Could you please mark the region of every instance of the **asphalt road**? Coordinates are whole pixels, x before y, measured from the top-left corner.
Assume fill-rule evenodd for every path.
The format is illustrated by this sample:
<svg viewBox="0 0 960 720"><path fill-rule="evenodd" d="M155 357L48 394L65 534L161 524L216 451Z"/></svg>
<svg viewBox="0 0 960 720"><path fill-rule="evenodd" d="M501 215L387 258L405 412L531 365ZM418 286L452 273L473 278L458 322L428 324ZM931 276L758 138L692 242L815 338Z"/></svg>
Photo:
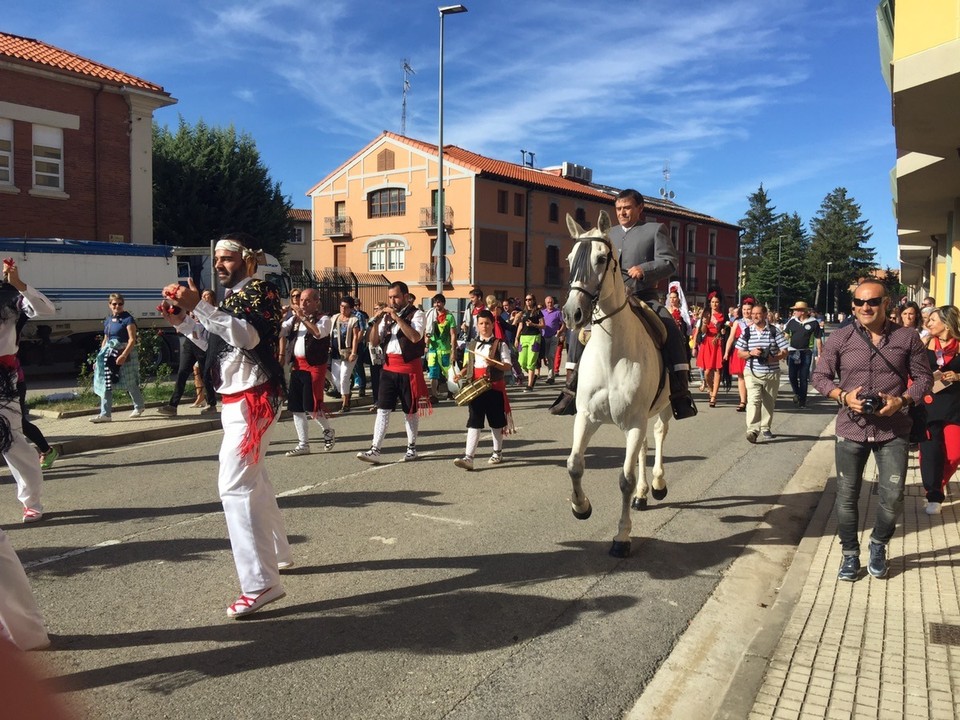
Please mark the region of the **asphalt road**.
<svg viewBox="0 0 960 720"><path fill-rule="evenodd" d="M764 549L750 544L754 530L835 412L835 406L813 397L808 411L794 413L783 391L772 442L755 446L744 442L743 414L734 413L735 391L694 419L672 424L666 448L668 497L634 516L632 557L618 561L607 554L619 515L618 469L622 458L622 434L612 426L600 430L588 454L584 486L595 509L589 521L576 521L570 511L565 463L573 421L545 413L553 390L512 396L520 434L508 440L502 466L486 466L490 435L482 437L477 471L468 474L451 463L463 450L466 410L445 406L421 423L420 461L373 467L353 458L368 446L373 416L359 411L334 421L340 438L334 451L290 459L282 455L296 443L290 421L277 427L268 461L298 565L284 580L288 596L247 621L229 621L223 611L239 592L215 485L219 432L85 454L60 460L45 480L46 521L22 527L9 476L4 477L3 525L26 567L54 641L53 649L30 657L86 718L618 718L631 707L736 556ZM405 441L401 418L395 414L383 457L399 461ZM797 544L795 521L778 534L776 516L762 543Z"/></svg>

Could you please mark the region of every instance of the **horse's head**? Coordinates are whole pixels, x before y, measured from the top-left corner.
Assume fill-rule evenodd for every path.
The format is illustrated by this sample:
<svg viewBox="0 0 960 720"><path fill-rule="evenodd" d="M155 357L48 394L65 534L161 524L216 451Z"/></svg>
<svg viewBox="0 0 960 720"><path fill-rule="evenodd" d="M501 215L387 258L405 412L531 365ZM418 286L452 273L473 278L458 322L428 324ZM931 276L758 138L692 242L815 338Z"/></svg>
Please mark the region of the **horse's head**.
<svg viewBox="0 0 960 720"><path fill-rule="evenodd" d="M570 270L571 290L563 307L564 320L568 327L579 329L589 322L599 297L604 279L613 260L613 249L607 234L612 224L606 211L600 211L597 227L586 231L568 214L567 219L567 227L575 242L568 259Z"/></svg>

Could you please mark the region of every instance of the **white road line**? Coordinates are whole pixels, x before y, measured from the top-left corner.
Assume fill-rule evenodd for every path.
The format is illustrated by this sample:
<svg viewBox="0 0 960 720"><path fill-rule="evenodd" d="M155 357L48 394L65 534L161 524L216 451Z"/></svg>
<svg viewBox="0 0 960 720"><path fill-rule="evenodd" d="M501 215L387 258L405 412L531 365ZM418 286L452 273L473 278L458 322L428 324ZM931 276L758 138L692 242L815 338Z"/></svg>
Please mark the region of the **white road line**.
<svg viewBox="0 0 960 720"><path fill-rule="evenodd" d="M472 526L476 523L472 521L460 520L456 519L439 517L416 513L410 513L410 517L414 517L463 526Z"/></svg>

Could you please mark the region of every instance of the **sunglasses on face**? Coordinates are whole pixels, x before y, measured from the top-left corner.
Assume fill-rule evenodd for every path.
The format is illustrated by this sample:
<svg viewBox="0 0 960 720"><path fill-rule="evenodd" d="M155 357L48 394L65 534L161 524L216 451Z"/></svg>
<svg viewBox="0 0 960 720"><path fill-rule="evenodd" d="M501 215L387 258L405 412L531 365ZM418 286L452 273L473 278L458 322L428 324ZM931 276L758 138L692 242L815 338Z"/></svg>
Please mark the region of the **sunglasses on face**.
<svg viewBox="0 0 960 720"><path fill-rule="evenodd" d="M878 307L881 305L885 298L881 297L875 297L873 298L853 298L853 305L856 307L861 307L865 304L871 307Z"/></svg>

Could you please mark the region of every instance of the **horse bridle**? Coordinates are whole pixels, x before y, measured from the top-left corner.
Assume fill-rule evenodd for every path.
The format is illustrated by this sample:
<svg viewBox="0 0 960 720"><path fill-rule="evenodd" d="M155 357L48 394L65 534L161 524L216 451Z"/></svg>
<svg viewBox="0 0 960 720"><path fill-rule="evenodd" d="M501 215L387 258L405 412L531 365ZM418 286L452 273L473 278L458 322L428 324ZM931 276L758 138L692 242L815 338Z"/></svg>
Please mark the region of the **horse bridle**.
<svg viewBox="0 0 960 720"><path fill-rule="evenodd" d="M613 247L609 240L603 237L595 238L578 238L576 242L599 242L605 245L607 250L603 269L599 275L596 293L592 293L583 287L579 280L571 280L571 291L577 291L587 296L591 303L591 316L596 313L601 291L608 271L613 267L616 271L619 263L613 256ZM593 319L593 323L599 325L608 319L614 316L627 307L630 295L626 294L623 304L609 314Z"/></svg>

